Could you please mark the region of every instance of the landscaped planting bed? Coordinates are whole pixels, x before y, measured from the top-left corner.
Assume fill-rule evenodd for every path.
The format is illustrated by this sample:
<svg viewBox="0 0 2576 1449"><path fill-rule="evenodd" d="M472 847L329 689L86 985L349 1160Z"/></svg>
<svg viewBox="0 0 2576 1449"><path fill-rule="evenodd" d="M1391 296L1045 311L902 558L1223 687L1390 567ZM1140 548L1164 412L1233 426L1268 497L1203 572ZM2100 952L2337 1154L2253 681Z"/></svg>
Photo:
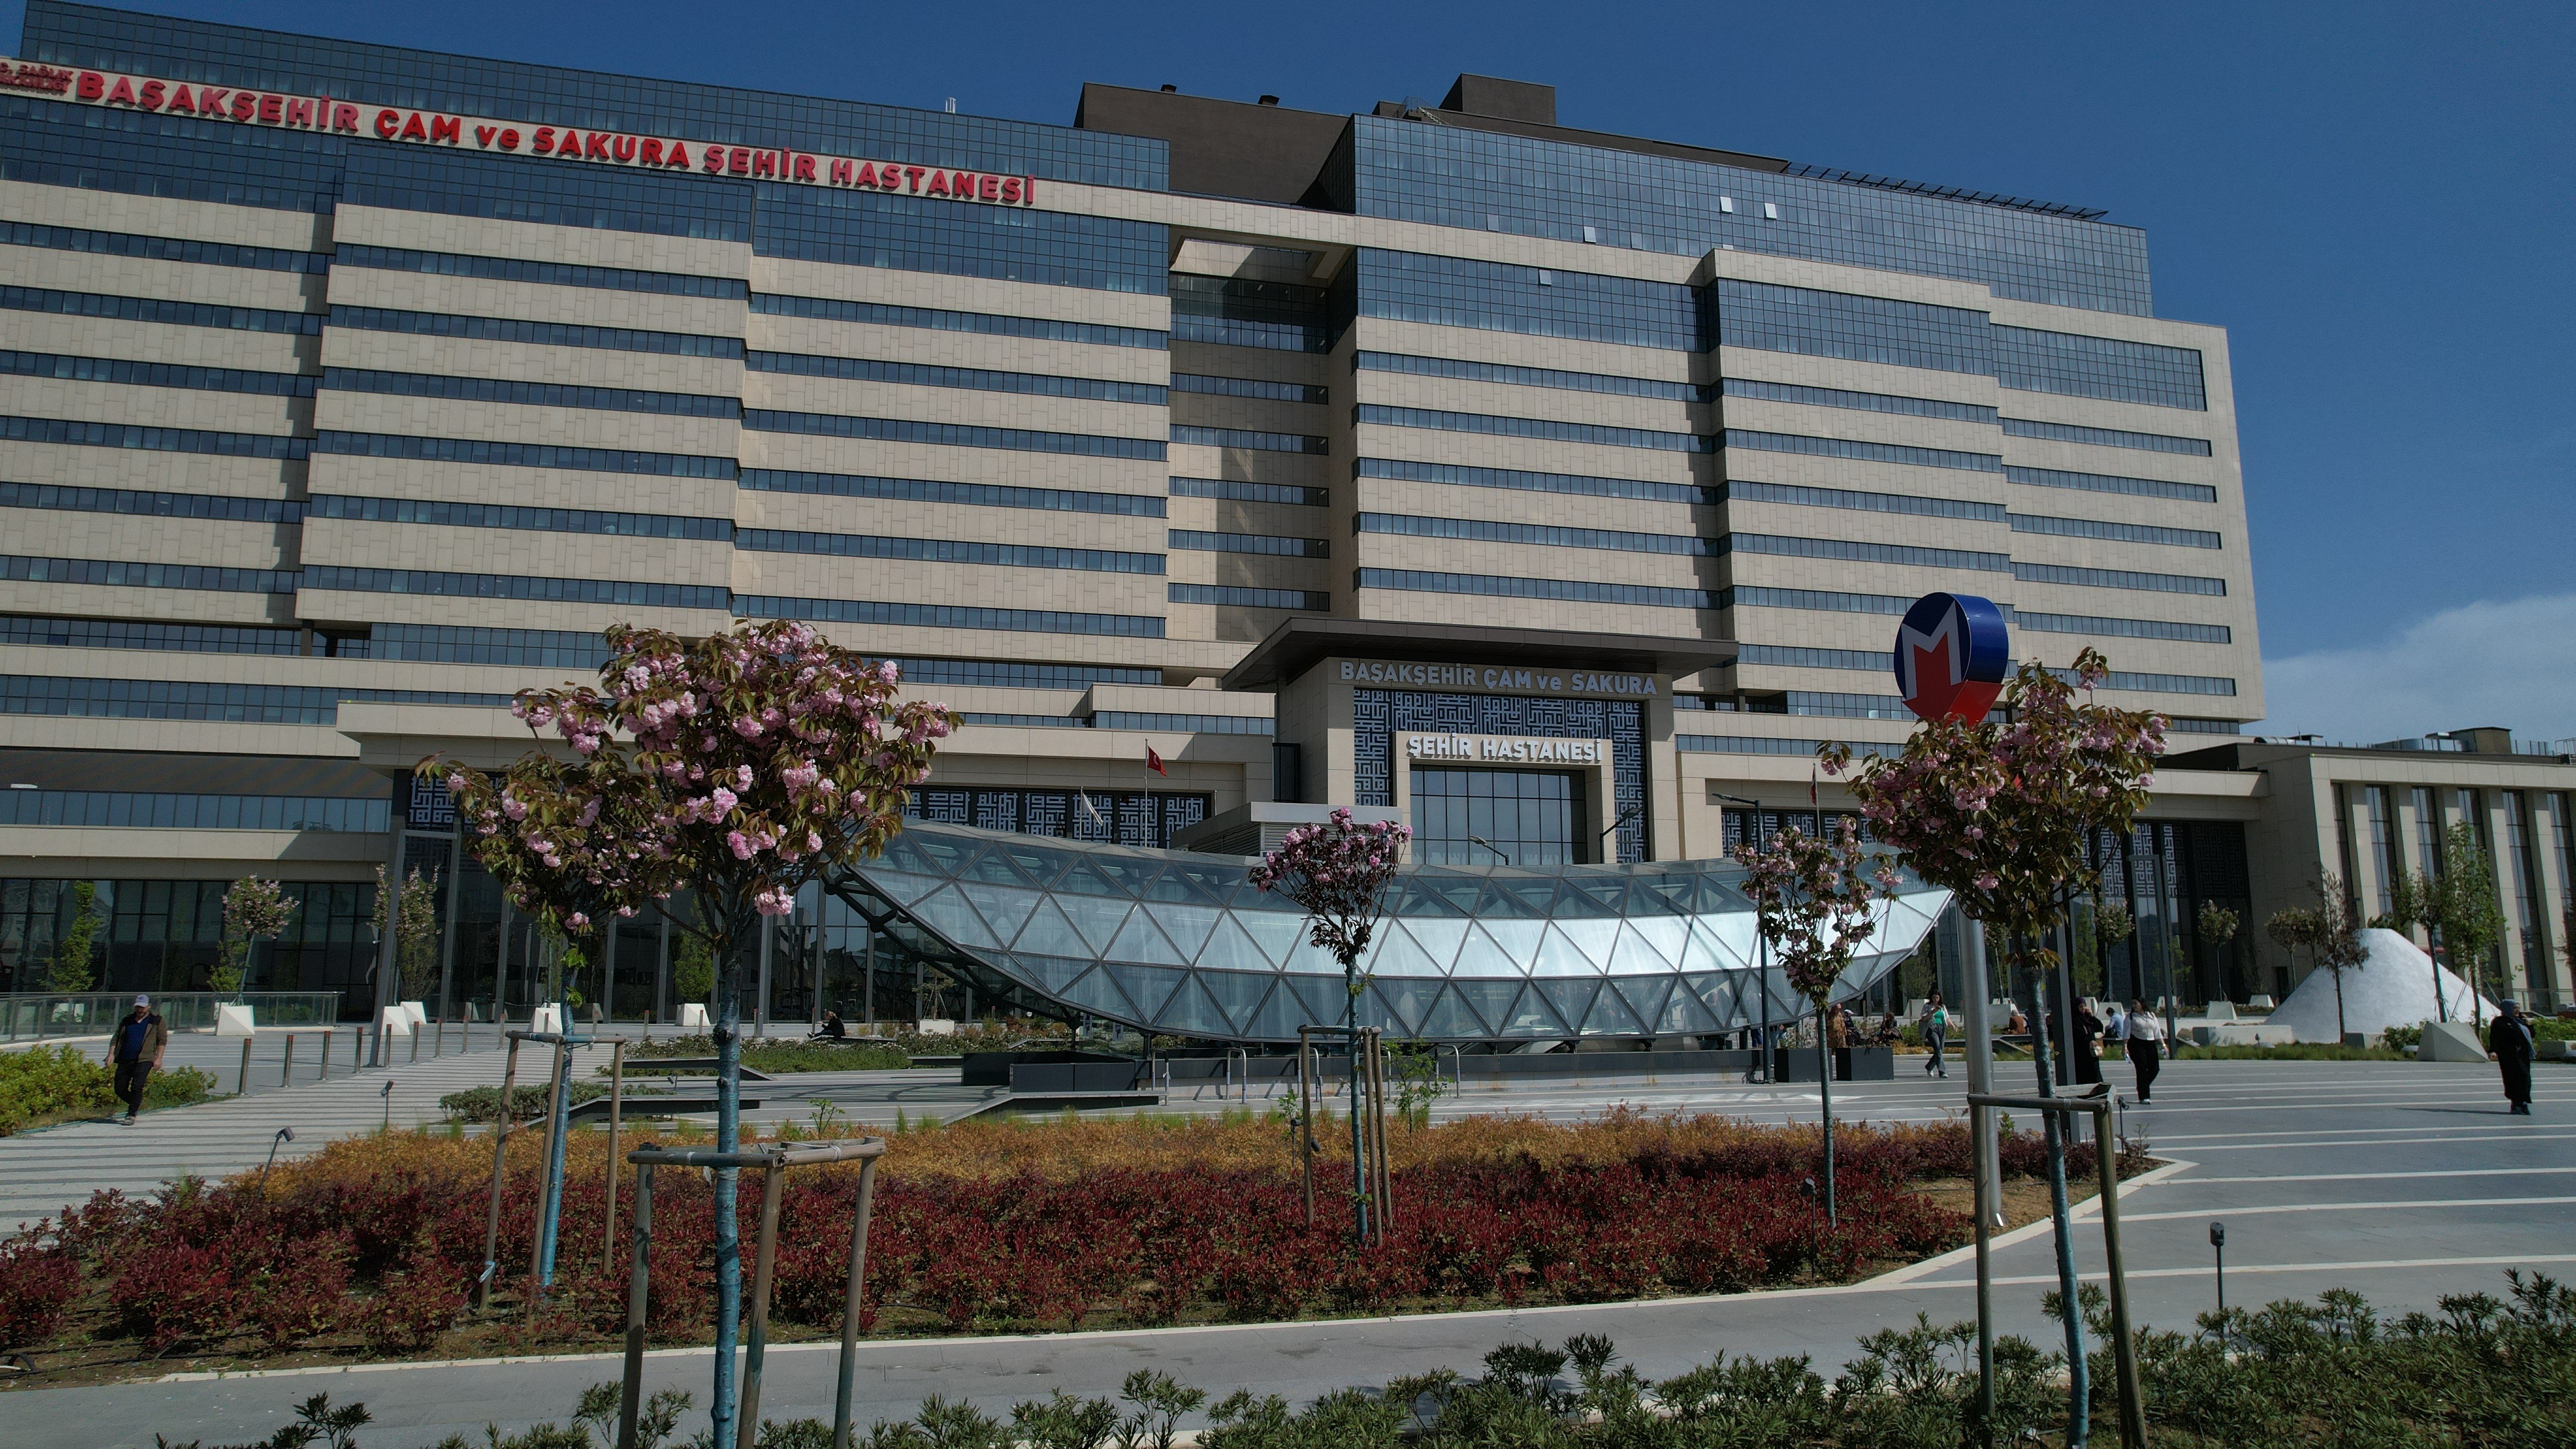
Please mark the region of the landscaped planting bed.
<svg viewBox="0 0 2576 1449"><path fill-rule="evenodd" d="M1616 1299L1840 1281L1961 1244L1970 1223L1928 1192L1967 1175L1967 1138L1960 1128L1841 1128L1837 1135L1840 1225L1828 1225L1812 1184L1822 1169L1814 1130L1755 1128L1714 1119L1622 1117L1583 1126L1480 1118L1390 1133L1396 1213L1386 1244L1351 1245L1339 1162L1319 1163L1318 1225L1309 1230L1289 1133L1249 1113L1230 1120L993 1123L897 1135L881 1169L869 1251L865 1328L878 1335L1091 1328ZM488 1136L397 1133L345 1141L274 1172L142 1202L107 1193L0 1251L0 1339L77 1378L174 1355L210 1363L605 1346L623 1327L632 1175L624 1177L613 1269L604 1263L605 1136L585 1131L572 1138L557 1289L539 1309L525 1305L540 1133L513 1142L501 1221L502 1311L482 1318L465 1311L481 1258L491 1156ZM781 1338L837 1331L856 1171L818 1168L792 1174L785 1194L774 1313ZM704 1342L712 1334L711 1187L699 1173L667 1169L656 1178L651 1332L661 1342ZM2044 1169L2037 1138L2019 1134L2005 1144L2006 1172L2026 1179ZM747 1190L743 1210L747 1257L759 1194ZM2091 1154L2078 1148L2069 1167L2081 1182Z"/></svg>

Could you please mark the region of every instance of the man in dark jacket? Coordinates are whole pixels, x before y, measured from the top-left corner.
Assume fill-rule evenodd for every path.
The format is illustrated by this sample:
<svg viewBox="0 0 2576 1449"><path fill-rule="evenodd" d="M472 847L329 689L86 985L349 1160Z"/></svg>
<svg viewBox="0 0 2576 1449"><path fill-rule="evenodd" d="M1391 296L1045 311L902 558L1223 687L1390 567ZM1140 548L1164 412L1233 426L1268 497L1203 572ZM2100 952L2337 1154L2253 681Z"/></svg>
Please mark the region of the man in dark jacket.
<svg viewBox="0 0 2576 1449"><path fill-rule="evenodd" d="M129 1016L117 1024L111 1041L110 1061L114 1069L114 1092L128 1107L122 1122L130 1126L136 1121L150 1074L161 1066L168 1042L168 1032L162 1017L150 1011L149 996L137 995Z"/></svg>
<svg viewBox="0 0 2576 1449"><path fill-rule="evenodd" d="M2514 999L2504 999L2499 1004L2499 1014L2490 1025L2488 1049L2498 1062L2505 1092L2513 1115L2531 1115L2531 1064L2535 1054L2534 1034L2527 1019L2522 1016Z"/></svg>

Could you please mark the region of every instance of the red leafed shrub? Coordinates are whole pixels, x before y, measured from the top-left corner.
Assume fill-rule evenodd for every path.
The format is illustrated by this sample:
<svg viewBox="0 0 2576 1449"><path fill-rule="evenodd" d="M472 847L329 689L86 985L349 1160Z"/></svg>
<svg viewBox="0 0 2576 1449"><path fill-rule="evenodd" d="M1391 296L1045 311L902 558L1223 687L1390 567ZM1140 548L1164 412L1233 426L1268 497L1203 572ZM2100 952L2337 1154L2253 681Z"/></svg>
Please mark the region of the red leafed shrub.
<svg viewBox="0 0 2576 1449"><path fill-rule="evenodd" d="M67 1249L41 1243L32 1233L0 1246L0 1348L30 1345L50 1338L57 1332L65 1310L80 1290L79 1259Z"/></svg>

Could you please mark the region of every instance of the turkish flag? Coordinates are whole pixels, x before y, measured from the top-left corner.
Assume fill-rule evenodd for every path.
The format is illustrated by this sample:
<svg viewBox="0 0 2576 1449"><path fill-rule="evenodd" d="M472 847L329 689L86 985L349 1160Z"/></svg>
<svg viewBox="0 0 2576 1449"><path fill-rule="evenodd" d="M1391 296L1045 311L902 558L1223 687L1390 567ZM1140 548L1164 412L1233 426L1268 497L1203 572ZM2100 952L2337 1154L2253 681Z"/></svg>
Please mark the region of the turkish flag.
<svg viewBox="0 0 2576 1449"><path fill-rule="evenodd" d="M1168 778L1168 771L1162 758L1149 744L1147 752L1147 760L1148 768L1154 772Z"/></svg>

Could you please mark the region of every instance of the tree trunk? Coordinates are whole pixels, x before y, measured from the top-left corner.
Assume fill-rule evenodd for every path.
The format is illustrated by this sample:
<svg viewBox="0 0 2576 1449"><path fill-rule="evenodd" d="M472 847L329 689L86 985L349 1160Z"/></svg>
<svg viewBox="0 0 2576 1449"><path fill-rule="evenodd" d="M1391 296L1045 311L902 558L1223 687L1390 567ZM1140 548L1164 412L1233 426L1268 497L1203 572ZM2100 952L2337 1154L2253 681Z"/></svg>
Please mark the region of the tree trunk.
<svg viewBox="0 0 2576 1449"><path fill-rule="evenodd" d="M715 1360L711 1407L712 1442L720 1448L735 1443L736 1381L735 1353L739 1332L742 1278L737 1207L739 1170L726 1166L715 1170L713 1188L713 1239L717 1284ZM717 1152L738 1151L740 1098L739 965L731 931L711 943L716 967L711 1031L717 1054Z"/></svg>
<svg viewBox="0 0 2576 1449"><path fill-rule="evenodd" d="M1824 1016L1820 1005L1818 1017L1818 1049L1820 1069L1819 1078L1823 1140L1824 1204L1829 1226L1837 1224L1833 1127L1830 1097L1830 1086L1833 1070L1830 1047L1824 1027Z"/></svg>
<svg viewBox="0 0 2576 1449"><path fill-rule="evenodd" d="M2060 1297L2070 1375L2070 1398L2067 1443L2070 1449L2080 1449L2088 1437L2089 1383L2078 1294L2080 1281L2075 1268L2065 1165L2064 1135L2056 1112L2043 1113ZM2046 993L2043 975L2035 970L2029 977L2033 1015L2031 1037L2040 1097L2054 1096L2044 1010Z"/></svg>
<svg viewBox="0 0 2576 1449"><path fill-rule="evenodd" d="M1353 1193L1356 1240L1365 1245L1369 1235L1369 1189L1366 1158L1363 1148L1361 1113L1364 1082L1356 1023L1356 1009L1360 988L1357 980L1355 963L1346 963L1346 1032L1349 1051L1349 1089L1346 1100L1350 1110L1350 1126L1353 1157Z"/></svg>
<svg viewBox="0 0 2576 1449"><path fill-rule="evenodd" d="M2333 968L2333 981L2337 998L2338 1022L2338 1041L2336 1045L2341 1046L2349 1035L2346 1017L2344 996L2341 984L2341 967Z"/></svg>

